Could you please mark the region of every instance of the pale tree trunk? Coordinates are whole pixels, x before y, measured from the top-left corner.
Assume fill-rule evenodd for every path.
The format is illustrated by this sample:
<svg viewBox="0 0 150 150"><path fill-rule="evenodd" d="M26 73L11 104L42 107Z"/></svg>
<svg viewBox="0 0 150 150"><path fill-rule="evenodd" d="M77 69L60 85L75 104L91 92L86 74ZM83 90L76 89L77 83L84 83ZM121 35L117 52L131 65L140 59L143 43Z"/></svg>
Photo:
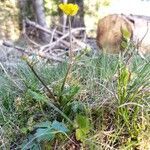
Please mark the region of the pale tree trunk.
<svg viewBox="0 0 150 150"><path fill-rule="evenodd" d="M33 19L35 15L34 16L34 12L32 2L31 0L18 0L18 4L20 9L20 20L22 21L26 19L26 17L30 19Z"/></svg>
<svg viewBox="0 0 150 150"><path fill-rule="evenodd" d="M35 12L35 18L38 24L45 28L47 28L46 19L45 15L44 10L43 0L32 0L33 7ZM43 41L41 42L48 43L46 42L50 41L50 36L46 33L42 32L44 31L39 31L40 39Z"/></svg>
<svg viewBox="0 0 150 150"><path fill-rule="evenodd" d="M26 11L27 13L26 8L27 4L27 0L19 0L18 3L20 10L19 22L20 30L21 28L23 35L25 31L25 19L27 16ZM21 34L21 36L22 36L22 35Z"/></svg>
<svg viewBox="0 0 150 150"><path fill-rule="evenodd" d="M26 10L27 0L20 0L18 1L21 15L21 19L25 19L26 14Z"/></svg>

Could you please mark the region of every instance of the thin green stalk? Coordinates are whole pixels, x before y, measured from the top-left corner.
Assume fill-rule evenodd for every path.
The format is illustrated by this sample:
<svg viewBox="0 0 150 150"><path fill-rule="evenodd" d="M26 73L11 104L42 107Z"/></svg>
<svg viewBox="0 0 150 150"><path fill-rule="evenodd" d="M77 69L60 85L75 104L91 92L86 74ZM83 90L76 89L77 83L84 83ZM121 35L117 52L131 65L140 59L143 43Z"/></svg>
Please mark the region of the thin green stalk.
<svg viewBox="0 0 150 150"><path fill-rule="evenodd" d="M68 116L62 111L52 103L50 101L46 101L47 105L51 107L56 111L70 123L70 125L74 126L74 124L72 120L70 120Z"/></svg>
<svg viewBox="0 0 150 150"><path fill-rule="evenodd" d="M27 61L27 64L37 78L42 84L46 89L47 90L49 94L49 98L53 99L54 101L54 102L58 103L58 102L51 90L50 90L44 82L38 75L31 64Z"/></svg>
<svg viewBox="0 0 150 150"><path fill-rule="evenodd" d="M69 32L70 44L69 57L69 62L66 74L63 81L61 88L59 100L61 101L62 97L62 92L63 92L66 81L72 67L73 63L73 54L72 43L72 39L71 26L71 17L69 16L68 15L69 19L68 17L69 21Z"/></svg>
<svg viewBox="0 0 150 150"><path fill-rule="evenodd" d="M72 38L71 25L71 17L69 16L68 20L69 18L69 30L70 44L70 52L69 50L70 54L69 53L70 64L73 60L73 55L72 42Z"/></svg>

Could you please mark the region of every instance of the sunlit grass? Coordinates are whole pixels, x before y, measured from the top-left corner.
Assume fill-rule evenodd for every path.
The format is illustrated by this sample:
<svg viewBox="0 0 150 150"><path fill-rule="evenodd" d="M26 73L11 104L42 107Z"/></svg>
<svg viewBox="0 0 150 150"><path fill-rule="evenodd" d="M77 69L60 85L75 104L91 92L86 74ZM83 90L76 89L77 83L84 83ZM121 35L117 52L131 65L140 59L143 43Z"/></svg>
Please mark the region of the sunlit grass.
<svg viewBox="0 0 150 150"><path fill-rule="evenodd" d="M92 149L131 149L138 146L141 149L149 147L149 136L150 132L149 127L149 109L150 111L149 102L150 68L148 62L135 55L130 61L130 62L126 67L125 62L120 60L118 56L104 55L89 58L88 56L83 55L78 61L74 63L72 70L66 82L62 100L66 100L76 91L77 93L71 97L70 101L67 105L55 106L50 100L46 101L41 101L47 97L47 92L28 66L24 63L18 66L17 76L13 77L7 71L8 75L1 70L0 83L0 118L1 132L2 130L1 136L3 140L2 147L8 147L12 146L11 142L18 144L21 144L28 134L34 130L34 126L39 123L45 121L52 121L56 119L62 120L70 128L70 133L68 133L68 137L72 134L75 128L71 127L74 122L75 113L69 108L73 106L73 110L77 112L81 112L89 118L90 122L90 130L82 142L82 146ZM60 88L67 70L67 62L53 66L50 64L36 64L34 67L39 76L54 93L57 98ZM60 140L58 144L63 145L66 144ZM78 86L79 90L75 91ZM16 138L20 136L19 140ZM14 84L17 83L18 87Z"/></svg>

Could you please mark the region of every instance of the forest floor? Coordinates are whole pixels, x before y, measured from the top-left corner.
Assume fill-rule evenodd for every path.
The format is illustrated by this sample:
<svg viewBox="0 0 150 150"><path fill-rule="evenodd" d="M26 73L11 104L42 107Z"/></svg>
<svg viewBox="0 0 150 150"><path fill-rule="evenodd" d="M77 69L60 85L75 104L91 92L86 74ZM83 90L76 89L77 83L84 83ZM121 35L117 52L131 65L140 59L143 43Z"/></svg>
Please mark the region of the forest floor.
<svg viewBox="0 0 150 150"><path fill-rule="evenodd" d="M0 149L23 150L33 149L38 150L48 150L52 149L65 150L125 150L130 150L134 149L141 150L149 150L150 148L150 94L150 57L146 55L146 60L144 60L134 52L131 58L121 57L117 55L97 54L97 48L92 38L85 42L92 47L92 51L86 48L81 51L75 51L75 61L69 70L68 55L66 50L53 53L49 50L45 56L55 56L48 60L39 56L38 49L24 46L19 43L19 49L12 47L0 46L0 121ZM29 54L23 54L21 49L25 49ZM63 54L63 56L57 54Z"/></svg>

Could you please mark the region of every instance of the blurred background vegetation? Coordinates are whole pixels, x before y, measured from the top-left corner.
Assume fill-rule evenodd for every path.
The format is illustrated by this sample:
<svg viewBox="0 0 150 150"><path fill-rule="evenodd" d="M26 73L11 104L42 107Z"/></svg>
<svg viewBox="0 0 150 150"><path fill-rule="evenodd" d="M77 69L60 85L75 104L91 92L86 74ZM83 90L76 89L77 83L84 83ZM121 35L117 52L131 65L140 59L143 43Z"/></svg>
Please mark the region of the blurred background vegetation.
<svg viewBox="0 0 150 150"><path fill-rule="evenodd" d="M22 26L22 20L26 17L34 21L37 21L35 7L35 2L31 0L1 0L0 3L0 31L1 29L0 35L0 39L8 39L17 40L19 37L21 32ZM68 2L72 2L78 4L80 8L78 15L72 19L72 23L73 27L82 27L86 26L87 32L93 36L94 36L96 28L96 24L99 17L104 15L98 13L98 10L104 7L108 7L110 3L110 0L96 0L92 1L88 0L68 0ZM46 24L48 28L62 23L63 22L60 22L62 16L63 16L59 9L58 8L58 4L64 1L62 0L43 0L42 3L44 8L45 18Z"/></svg>

